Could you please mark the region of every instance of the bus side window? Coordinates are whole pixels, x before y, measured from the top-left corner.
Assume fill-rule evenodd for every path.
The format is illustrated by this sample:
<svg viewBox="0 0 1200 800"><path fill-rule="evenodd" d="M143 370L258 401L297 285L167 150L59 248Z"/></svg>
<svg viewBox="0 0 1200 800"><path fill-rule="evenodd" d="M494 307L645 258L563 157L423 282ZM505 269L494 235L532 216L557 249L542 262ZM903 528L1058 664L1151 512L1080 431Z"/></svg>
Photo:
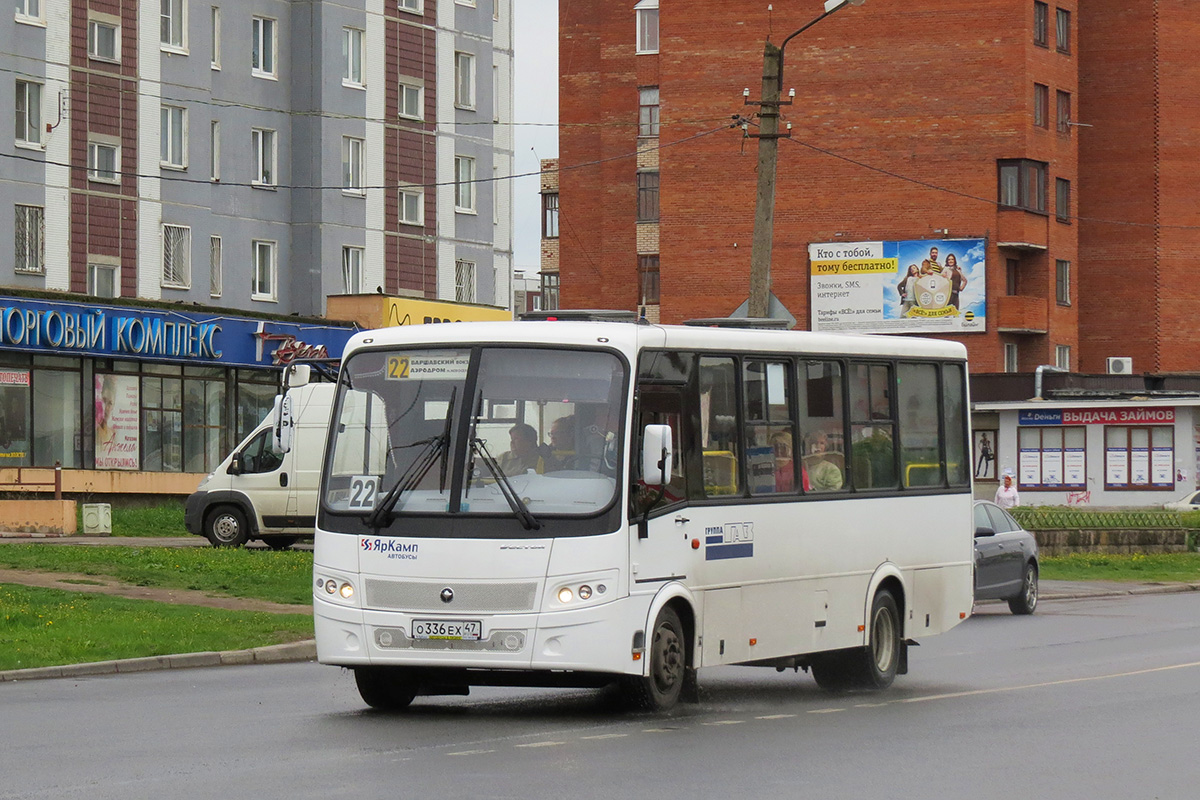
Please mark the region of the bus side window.
<svg viewBox="0 0 1200 800"><path fill-rule="evenodd" d="M943 464L940 453L937 365L930 363L900 363L897 368L897 391L903 486L908 487L943 486Z"/></svg>
<svg viewBox="0 0 1200 800"><path fill-rule="evenodd" d="M943 406L946 467L950 486L964 486L969 484L968 470L969 466L965 413L965 391L964 370L962 364L945 364L943 368Z"/></svg>
<svg viewBox="0 0 1200 800"><path fill-rule="evenodd" d="M891 489L897 486L895 455L895 423L891 416L891 369L889 365L856 363L850 366L849 394L851 410L851 457L854 488L861 490Z"/></svg>
<svg viewBox="0 0 1200 800"><path fill-rule="evenodd" d="M791 382L787 363L746 360L743 367L743 382L745 397L746 474L751 494L757 495L794 492L797 486L794 450L794 426L792 421Z"/></svg>
<svg viewBox="0 0 1200 800"><path fill-rule="evenodd" d="M699 399L705 494L710 497L736 495L740 493L739 450L737 416L737 377L734 360L730 358L704 357L700 359L700 395Z"/></svg>
<svg viewBox="0 0 1200 800"><path fill-rule="evenodd" d="M845 436L843 404L844 391L842 366L838 361L800 361L799 388L799 415L802 461L801 483L805 491L829 492L845 489Z"/></svg>

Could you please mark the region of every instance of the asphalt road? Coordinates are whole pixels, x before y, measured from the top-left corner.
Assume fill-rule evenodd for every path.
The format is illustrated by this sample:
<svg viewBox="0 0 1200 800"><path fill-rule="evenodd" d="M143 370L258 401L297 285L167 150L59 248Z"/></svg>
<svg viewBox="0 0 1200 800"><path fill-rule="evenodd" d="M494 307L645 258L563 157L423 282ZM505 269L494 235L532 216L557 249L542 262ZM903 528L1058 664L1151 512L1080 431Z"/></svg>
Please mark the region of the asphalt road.
<svg viewBox="0 0 1200 800"><path fill-rule="evenodd" d="M911 651L911 672L883 694L828 695L806 675L742 668L701 671L702 701L667 717L620 713L604 691L475 689L470 697L422 698L406 713L390 717L364 709L348 672L309 663L189 670L0 684L0 798L257 798L589 798L691 797L920 798L1196 798L1196 722L1200 706L1200 593L1045 602L1033 618L1012 617L1002 605L981 607L967 623Z"/></svg>

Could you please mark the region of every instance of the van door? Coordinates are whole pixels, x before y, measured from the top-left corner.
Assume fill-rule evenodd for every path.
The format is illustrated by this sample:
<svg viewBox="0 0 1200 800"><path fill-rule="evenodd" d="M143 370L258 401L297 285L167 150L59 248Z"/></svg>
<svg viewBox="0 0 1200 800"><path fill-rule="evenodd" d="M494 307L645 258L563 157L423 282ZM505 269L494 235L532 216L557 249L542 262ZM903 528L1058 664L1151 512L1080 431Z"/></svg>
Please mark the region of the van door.
<svg viewBox="0 0 1200 800"><path fill-rule="evenodd" d="M284 455L275 451L272 445L272 429L266 426L251 438L238 453L241 467L240 472L233 476L231 488L244 494L250 501L255 513L257 530L261 533L277 533L286 531L287 506L290 493L285 465L291 454Z"/></svg>

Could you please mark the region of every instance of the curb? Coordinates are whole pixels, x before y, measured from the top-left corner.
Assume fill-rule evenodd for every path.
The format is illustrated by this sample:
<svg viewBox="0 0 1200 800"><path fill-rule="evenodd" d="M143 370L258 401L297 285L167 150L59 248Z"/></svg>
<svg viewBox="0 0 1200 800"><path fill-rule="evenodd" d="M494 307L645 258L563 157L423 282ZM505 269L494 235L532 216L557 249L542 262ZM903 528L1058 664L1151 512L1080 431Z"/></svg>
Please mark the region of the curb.
<svg viewBox="0 0 1200 800"><path fill-rule="evenodd" d="M36 668L0 671L0 682L107 675L172 669L313 661L316 657L315 639L297 642L249 649L217 652L206 652L158 656Z"/></svg>

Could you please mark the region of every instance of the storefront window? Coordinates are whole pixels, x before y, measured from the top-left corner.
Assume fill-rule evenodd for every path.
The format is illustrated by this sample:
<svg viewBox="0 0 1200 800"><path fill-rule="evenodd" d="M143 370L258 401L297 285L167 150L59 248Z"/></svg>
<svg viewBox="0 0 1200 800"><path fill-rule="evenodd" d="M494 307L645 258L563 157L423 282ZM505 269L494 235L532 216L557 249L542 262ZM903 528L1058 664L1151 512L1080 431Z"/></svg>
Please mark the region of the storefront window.
<svg viewBox="0 0 1200 800"><path fill-rule="evenodd" d="M21 466L29 463L29 441L28 433L30 429L29 409L30 389L30 370L13 369L8 367L0 366L0 466Z"/></svg>
<svg viewBox="0 0 1200 800"><path fill-rule="evenodd" d="M1086 429L1082 427L1023 427L1018 430L1019 462L1019 485L1021 489L1078 489L1087 487L1086 464Z"/></svg>
<svg viewBox="0 0 1200 800"><path fill-rule="evenodd" d="M1114 489L1138 488L1155 489L1174 488L1175 475L1174 464L1174 431L1170 426L1142 427L1110 426L1105 429L1105 445L1106 487Z"/></svg>
<svg viewBox="0 0 1200 800"><path fill-rule="evenodd" d="M273 408L275 397L278 391L278 372L265 373L251 370L237 370L237 381L236 411L237 415L237 441L244 439L266 416Z"/></svg>
<svg viewBox="0 0 1200 800"><path fill-rule="evenodd" d="M81 375L76 371L35 370L33 374L34 433L33 444L33 465L38 466L53 466L57 461L65 468L76 468L81 466Z"/></svg>
<svg viewBox="0 0 1200 800"><path fill-rule="evenodd" d="M209 380L188 378L184 383L184 470L188 472L210 472L225 456L222 437L227 423L225 383L223 379Z"/></svg>
<svg viewBox="0 0 1200 800"><path fill-rule="evenodd" d="M149 471L182 471L182 380L178 378L142 377L142 388L143 469Z"/></svg>

